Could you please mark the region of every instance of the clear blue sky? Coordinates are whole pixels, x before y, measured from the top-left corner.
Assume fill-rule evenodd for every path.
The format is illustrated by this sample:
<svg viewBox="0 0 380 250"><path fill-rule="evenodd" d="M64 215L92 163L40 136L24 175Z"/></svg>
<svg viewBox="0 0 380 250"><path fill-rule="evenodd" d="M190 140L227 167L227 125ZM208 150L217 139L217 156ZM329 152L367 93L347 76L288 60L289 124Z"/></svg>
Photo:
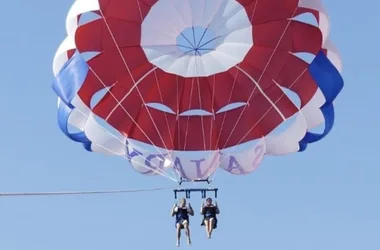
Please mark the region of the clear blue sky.
<svg viewBox="0 0 380 250"><path fill-rule="evenodd" d="M332 23L332 39L340 50L343 59L345 87L336 102L336 124L329 136L322 141L310 146L306 152L283 157L267 157L259 169L249 176L235 177L221 172L216 176L215 185L221 189L219 201L222 212L220 216L220 225L212 240L206 240L204 229L199 226L200 216L192 218L193 249L285 250L337 250L380 249L379 237L380 231L380 167L378 161L380 119L379 115L380 77L378 19L379 1L366 0L365 4L357 1L325 1ZM56 96L51 89L52 75L52 59L58 46L65 36L64 21L72 1L24 0L13 0L2 3L0 44L2 48L0 66L0 109L1 113L0 192L87 190L155 187L172 184L165 179L145 177L134 172L123 159L88 153L77 144L69 140L59 131L56 120ZM171 190L155 193L90 196L51 197L18 197L0 198L0 249L9 250L135 250L158 249L167 250L175 247L174 223L168 213L174 201ZM201 201L193 197L192 203L197 211ZM237 210L249 217L243 224Z"/></svg>

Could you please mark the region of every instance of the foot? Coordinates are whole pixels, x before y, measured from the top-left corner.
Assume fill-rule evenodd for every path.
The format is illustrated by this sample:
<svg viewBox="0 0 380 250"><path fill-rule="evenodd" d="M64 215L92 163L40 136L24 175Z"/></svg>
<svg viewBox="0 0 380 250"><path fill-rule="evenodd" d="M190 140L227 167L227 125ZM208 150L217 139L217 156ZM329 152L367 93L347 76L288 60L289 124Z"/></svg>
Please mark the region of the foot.
<svg viewBox="0 0 380 250"><path fill-rule="evenodd" d="M177 241L176 246L179 247L180 247L180 243L181 242Z"/></svg>
<svg viewBox="0 0 380 250"><path fill-rule="evenodd" d="M187 240L188 245L191 245L191 239L189 237Z"/></svg>

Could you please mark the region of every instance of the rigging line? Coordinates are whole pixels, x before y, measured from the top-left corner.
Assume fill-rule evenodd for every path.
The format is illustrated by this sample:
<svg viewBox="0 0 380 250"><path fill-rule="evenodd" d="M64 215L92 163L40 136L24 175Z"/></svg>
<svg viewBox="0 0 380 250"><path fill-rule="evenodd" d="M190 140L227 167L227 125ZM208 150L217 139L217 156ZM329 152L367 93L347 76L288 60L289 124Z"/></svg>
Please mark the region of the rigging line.
<svg viewBox="0 0 380 250"><path fill-rule="evenodd" d="M169 175L163 170L159 168L149 160L145 160L150 163L154 168L147 167L147 166L139 162L135 163L147 170L152 171L162 176L174 181L179 181ZM114 135L103 126L95 121L98 126L102 130L110 136L118 141L125 146L127 146L126 141L124 141L119 138L115 135ZM121 155L114 151L95 142L90 142L93 144L106 150L114 155L117 155L122 157L128 160L132 159L131 158L124 155ZM78 107L75 107L75 111L78 111L82 115L88 120L90 119L90 115L83 111Z"/></svg>
<svg viewBox="0 0 380 250"><path fill-rule="evenodd" d="M128 193L147 192L160 191L162 190L176 188L176 186L166 186L168 187L164 187L145 189L131 189L119 190L97 191L75 191L53 192L30 192L0 193L0 197L25 196L55 196L76 195L85 195L106 194L113 194Z"/></svg>
<svg viewBox="0 0 380 250"><path fill-rule="evenodd" d="M245 75L252 79L250 79L256 86L252 92L251 92L249 97L247 101L247 103L249 103L256 89L258 89L261 93L267 100L276 110L278 113L283 119L285 121L286 119L282 113L279 109L265 93L261 86L260 87L260 83L265 74L265 73L271 62L287 31L292 21L292 19L295 15L297 11L298 7L299 6L296 6L291 17L288 21L286 26L283 31L272 53L263 70L260 75L259 79L257 81L252 77L248 74ZM232 136L239 122L243 115L244 111L245 111L247 106L244 106L229 135L223 147L224 149L228 143L228 142ZM238 70L244 72L239 66L235 66Z"/></svg>
<svg viewBox="0 0 380 250"><path fill-rule="evenodd" d="M141 127L137 122L124 107L125 106L120 106L124 112L132 121L135 125L146 137L154 147L161 156L164 156L164 154L162 154L160 149L154 144L150 138ZM102 80L91 67L89 68L94 75L103 86L106 87L106 85ZM107 92L118 102L120 102L116 97L111 91L107 89ZM170 160L172 160L171 158Z"/></svg>
<svg viewBox="0 0 380 250"><path fill-rule="evenodd" d="M153 169L155 168L150 168L141 163L138 163L139 165L150 170L167 178L175 182L177 182L179 181L165 173L162 169L161 171L163 172L161 173L158 171L157 170L161 168L159 168ZM116 155L117 155L116 152L115 152L110 149L103 146L99 144L95 144L95 145L104 149ZM119 155L123 158L129 161L130 159L130 158L124 155Z"/></svg>
<svg viewBox="0 0 380 250"><path fill-rule="evenodd" d="M268 109L263 115L250 129L242 138L237 144L238 145L243 142L243 141L248 134L252 131L269 112L273 107L274 106L272 106L268 108ZM307 68L305 68L292 84L289 87L290 90L299 80L304 74L307 70ZM220 162L220 165L224 164L225 161L229 159L227 158L232 154L228 153L224 153L223 155L225 155ZM284 91L283 94L275 101L275 105L276 104L286 95ZM298 112L300 112L302 115L302 108L298 108L297 106ZM265 140L265 136L263 136L260 138ZM276 81L275 84L277 84Z"/></svg>
<svg viewBox="0 0 380 250"><path fill-rule="evenodd" d="M156 81L157 87L160 97L162 103L164 103L164 101L160 85L156 70L155 69L154 73ZM167 126L167 128L169 133L170 141L172 142L173 148L174 146L174 142L173 138L169 124L168 117L167 119L167 115L165 112L165 118ZM141 6L140 4L140 0L138 0L136 1L139 9L140 17L142 24L144 20L144 18L142 12ZM145 101L144 102L145 104Z"/></svg>
<svg viewBox="0 0 380 250"><path fill-rule="evenodd" d="M196 77L197 81L198 94L199 102L199 108L202 109L203 109L202 105L202 101L201 88L199 77L198 76ZM203 141L204 146L204 150L206 150L206 140L205 129L203 115L200 116L201 120L201 125ZM196 75L198 75L198 67L197 62L198 57L195 57L195 67ZM194 38L195 40L195 35ZM202 63L201 61L200 63Z"/></svg>
<svg viewBox="0 0 380 250"><path fill-rule="evenodd" d="M134 89L135 87L141 99L149 116L158 135L165 148L167 148L165 141L157 126L157 125L151 114L141 93L138 87L138 82L136 82L131 71L121 50L119 46L108 22L102 11L100 11L101 16L113 41L119 54L130 77L134 84ZM118 102L115 108L119 107L120 104L128 97L128 93L122 98L121 102L116 98L113 96L116 101ZM148 74L152 73L153 72L158 68L154 66L153 70L149 71ZM121 105L125 113L129 116L125 108ZM112 110L111 112L107 118L109 118L112 114ZM138 80L142 82L143 79ZM151 141L148 136L146 137ZM170 159L171 161L174 159Z"/></svg>

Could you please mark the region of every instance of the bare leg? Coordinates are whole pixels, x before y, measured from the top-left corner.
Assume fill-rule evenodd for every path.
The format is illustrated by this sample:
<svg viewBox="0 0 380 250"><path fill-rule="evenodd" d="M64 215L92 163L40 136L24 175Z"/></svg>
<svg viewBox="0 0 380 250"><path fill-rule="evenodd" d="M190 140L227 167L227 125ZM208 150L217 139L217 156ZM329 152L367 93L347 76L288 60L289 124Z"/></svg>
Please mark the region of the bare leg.
<svg viewBox="0 0 380 250"><path fill-rule="evenodd" d="M188 245L191 245L191 242L190 231L188 223L185 221L183 225L184 225L185 232L187 236L187 241Z"/></svg>
<svg viewBox="0 0 380 250"><path fill-rule="evenodd" d="M176 230L177 238L177 244L176 244L178 248L180 245L181 231L181 226L178 222L176 226L177 232Z"/></svg>
<svg viewBox="0 0 380 250"><path fill-rule="evenodd" d="M209 220L207 219L205 219L204 222L207 235L207 238L210 238L210 234L209 231L210 231L209 227L210 223L209 225Z"/></svg>
<svg viewBox="0 0 380 250"><path fill-rule="evenodd" d="M215 222L214 218L210 218L209 223L209 238L211 238L212 232L214 228L214 224Z"/></svg>

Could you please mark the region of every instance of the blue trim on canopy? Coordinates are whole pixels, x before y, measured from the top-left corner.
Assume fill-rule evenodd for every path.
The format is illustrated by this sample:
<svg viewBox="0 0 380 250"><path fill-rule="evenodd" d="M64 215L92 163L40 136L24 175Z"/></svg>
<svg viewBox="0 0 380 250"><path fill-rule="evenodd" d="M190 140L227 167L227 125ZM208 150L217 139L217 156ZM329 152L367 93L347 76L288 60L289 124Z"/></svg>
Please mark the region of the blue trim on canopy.
<svg viewBox="0 0 380 250"><path fill-rule="evenodd" d="M91 143L92 143L87 137L84 132L73 133L69 132L68 127L68 121L73 109L68 106L62 101L61 101L58 108L58 112L57 117L59 126L62 132L69 138L74 141L82 143L85 149L92 152L91 147Z"/></svg>
<svg viewBox="0 0 380 250"><path fill-rule="evenodd" d="M53 82L52 87L53 89L60 98L60 102L58 108L57 118L60 129L67 137L74 141L82 143L86 150L91 151L91 146L92 142L88 139L84 132L74 133L69 132L68 125L69 118L75 107L71 103L71 102L81 87L88 73L89 69L88 65L84 59L77 50L74 55L65 63Z"/></svg>
<svg viewBox="0 0 380 250"><path fill-rule="evenodd" d="M71 102L81 87L89 71L89 67L85 60L79 52L75 52L75 53L64 65L61 70L57 75L52 85L53 89L65 104L69 106L70 108L74 108Z"/></svg>
<svg viewBox="0 0 380 250"><path fill-rule="evenodd" d="M320 109L324 117L325 123L325 128L323 132L319 134L317 133L307 132L304 137L299 143L299 152L304 151L309 143L313 143L322 139L331 131L334 124L335 115L334 114L334 107L333 102L337 96L343 88L344 84L343 78L339 72L327 57L323 51L320 51L312 62L309 67L309 72L323 94L325 98L326 102Z"/></svg>

